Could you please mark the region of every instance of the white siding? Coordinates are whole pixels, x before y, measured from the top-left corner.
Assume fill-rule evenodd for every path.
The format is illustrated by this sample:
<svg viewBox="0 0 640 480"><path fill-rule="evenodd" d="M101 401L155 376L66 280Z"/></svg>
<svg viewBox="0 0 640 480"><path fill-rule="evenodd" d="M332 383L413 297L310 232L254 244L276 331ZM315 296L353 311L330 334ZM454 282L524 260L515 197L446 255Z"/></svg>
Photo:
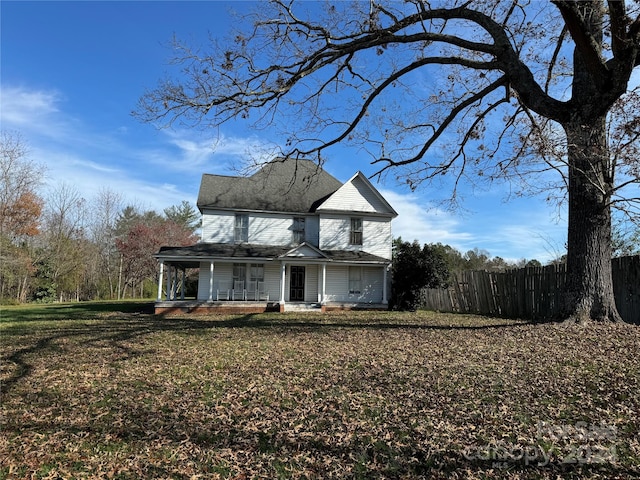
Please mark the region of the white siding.
<svg viewBox="0 0 640 480"><path fill-rule="evenodd" d="M326 274L326 292L327 300L332 301L347 301L348 295L348 278L349 272L347 266L328 266Z"/></svg>
<svg viewBox="0 0 640 480"><path fill-rule="evenodd" d="M331 302L364 303L381 303L383 298L382 283L383 285L383 267L355 267L363 269L362 282L362 290L360 294L349 294L349 266L329 266L327 269L326 299Z"/></svg>
<svg viewBox="0 0 640 480"><path fill-rule="evenodd" d="M294 217L304 215L257 213L249 213L248 243L259 245L269 245L292 246ZM209 243L234 243L235 212L205 210L203 215L202 242ZM305 223L305 238L307 242L317 247L319 235L319 220L317 216L307 216Z"/></svg>
<svg viewBox="0 0 640 480"><path fill-rule="evenodd" d="M292 232L293 220L293 216L289 216L274 214L249 214L249 243L260 245L291 245L293 236Z"/></svg>
<svg viewBox="0 0 640 480"><path fill-rule="evenodd" d="M319 211L326 210L336 210L356 212L377 213L389 213L389 209L371 189L365 182L356 176L351 181L346 183L320 206Z"/></svg>
<svg viewBox="0 0 640 480"><path fill-rule="evenodd" d="M363 267L363 278L364 288L363 292L364 296L364 301L374 303L381 303L383 299L383 283L384 275L382 267L377 268Z"/></svg>
<svg viewBox="0 0 640 480"><path fill-rule="evenodd" d="M226 212L205 210L203 214L202 225L202 242L209 243L233 243L234 239L234 234L235 216L233 212Z"/></svg>
<svg viewBox="0 0 640 480"><path fill-rule="evenodd" d="M392 238L391 229L391 219L375 217L358 217L363 219L363 245L350 245L350 216L326 215L320 216L320 243L319 248L329 250L347 250L362 251L376 255L387 259L391 259Z"/></svg>
<svg viewBox="0 0 640 480"><path fill-rule="evenodd" d="M390 219L376 218L365 218L363 222L363 250L367 252L390 260L392 256L392 240L391 223Z"/></svg>
<svg viewBox="0 0 640 480"><path fill-rule="evenodd" d="M214 271L213 300L216 300L216 295L217 289L230 289L232 284L233 274L232 263L214 263ZM199 274L198 293L197 299L205 301L209 299L209 294L210 262L201 262Z"/></svg>
<svg viewBox="0 0 640 480"><path fill-rule="evenodd" d="M317 265L307 265L305 271L305 302L318 302L318 269Z"/></svg>
<svg viewBox="0 0 640 480"><path fill-rule="evenodd" d="M320 229L319 248L329 250L341 250L349 248L349 237L350 221L349 217L322 215L321 214L319 223L320 225Z"/></svg>
<svg viewBox="0 0 640 480"><path fill-rule="evenodd" d="M279 263L267 263L264 270L265 282L265 288L269 295L269 301L279 301L280 297L280 274L281 272Z"/></svg>
<svg viewBox="0 0 640 480"><path fill-rule="evenodd" d="M205 301L209 299L209 286L210 270L210 266L208 262L201 262L200 267L199 273L198 288L197 299ZM215 297L215 291L214 293L214 299Z"/></svg>
<svg viewBox="0 0 640 480"><path fill-rule="evenodd" d="M319 234L320 224L318 216L310 216L306 217L305 228L305 236L306 242L316 247L319 247Z"/></svg>

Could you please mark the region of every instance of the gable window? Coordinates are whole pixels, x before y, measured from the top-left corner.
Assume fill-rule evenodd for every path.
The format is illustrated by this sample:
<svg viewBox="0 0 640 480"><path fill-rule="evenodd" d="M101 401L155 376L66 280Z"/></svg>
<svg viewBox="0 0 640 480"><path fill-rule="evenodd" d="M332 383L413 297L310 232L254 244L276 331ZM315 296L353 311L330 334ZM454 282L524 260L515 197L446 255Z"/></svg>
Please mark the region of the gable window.
<svg viewBox="0 0 640 480"><path fill-rule="evenodd" d="M362 267L355 267L351 266L353 267L349 267L349 294L360 294L362 291Z"/></svg>
<svg viewBox="0 0 640 480"><path fill-rule="evenodd" d="M237 243L248 242L248 232L249 216L246 214L236 214L235 217L234 242Z"/></svg>
<svg viewBox="0 0 640 480"><path fill-rule="evenodd" d="M293 234L293 244L302 244L305 240L305 217L294 217L292 230Z"/></svg>
<svg viewBox="0 0 640 480"><path fill-rule="evenodd" d="M362 218L351 218L350 225L350 245L363 245L363 225Z"/></svg>

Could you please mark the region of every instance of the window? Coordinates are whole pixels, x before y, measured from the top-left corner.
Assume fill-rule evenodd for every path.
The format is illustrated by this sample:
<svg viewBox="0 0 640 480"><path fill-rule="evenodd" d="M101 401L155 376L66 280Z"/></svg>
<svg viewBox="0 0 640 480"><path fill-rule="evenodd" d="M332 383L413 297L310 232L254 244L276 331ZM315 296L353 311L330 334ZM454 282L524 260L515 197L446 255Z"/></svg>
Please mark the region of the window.
<svg viewBox="0 0 640 480"><path fill-rule="evenodd" d="M294 217L292 230L293 234L293 244L302 244L305 240L305 217Z"/></svg>
<svg viewBox="0 0 640 480"><path fill-rule="evenodd" d="M234 263L233 266L233 277L234 283L237 281L242 281L243 283L246 279L246 264Z"/></svg>
<svg viewBox="0 0 640 480"><path fill-rule="evenodd" d="M263 282L264 280L264 265L262 264L251 264L250 267L250 281L253 282Z"/></svg>
<svg viewBox="0 0 640 480"><path fill-rule="evenodd" d="M248 229L249 219L248 215L244 214L236 214L235 219L234 242L237 243L248 242Z"/></svg>
<svg viewBox="0 0 640 480"><path fill-rule="evenodd" d="M232 300L246 300L246 264L233 263L233 289Z"/></svg>
<svg viewBox="0 0 640 480"><path fill-rule="evenodd" d="M362 290L362 267L349 267L349 294L360 294Z"/></svg>
<svg viewBox="0 0 640 480"><path fill-rule="evenodd" d="M363 245L363 224L361 218L351 218L350 241L350 245Z"/></svg>

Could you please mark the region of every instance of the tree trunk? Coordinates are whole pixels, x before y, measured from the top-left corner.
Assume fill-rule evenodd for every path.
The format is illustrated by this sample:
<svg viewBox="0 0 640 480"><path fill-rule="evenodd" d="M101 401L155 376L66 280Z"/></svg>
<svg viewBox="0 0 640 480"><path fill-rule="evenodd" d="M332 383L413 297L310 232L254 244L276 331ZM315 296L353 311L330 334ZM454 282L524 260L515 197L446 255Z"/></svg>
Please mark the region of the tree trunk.
<svg viewBox="0 0 640 480"><path fill-rule="evenodd" d="M120 300L121 298L122 286L121 288L122 279L123 259L123 255L120 255L119 269L118 276L118 286L117 284L118 295L117 299Z"/></svg>
<svg viewBox="0 0 640 480"><path fill-rule="evenodd" d="M610 193L613 181L609 166L609 154L606 138L605 116L588 122L582 121L573 121L563 126L567 135L569 168L568 177L568 203L567 280L564 295L564 317L572 321L621 321L615 303L613 288L611 260L611 222Z"/></svg>
<svg viewBox="0 0 640 480"><path fill-rule="evenodd" d="M27 297L28 283L28 279L29 279L28 275L24 275L21 285L19 282L19 289L18 293L17 300L20 303L26 303Z"/></svg>

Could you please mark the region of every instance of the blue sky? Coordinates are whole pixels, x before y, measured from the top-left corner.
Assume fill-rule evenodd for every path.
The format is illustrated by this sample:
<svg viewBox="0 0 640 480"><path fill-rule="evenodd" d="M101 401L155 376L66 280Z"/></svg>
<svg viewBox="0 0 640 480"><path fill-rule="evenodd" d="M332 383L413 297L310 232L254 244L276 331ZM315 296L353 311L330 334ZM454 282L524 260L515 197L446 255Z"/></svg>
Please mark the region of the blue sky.
<svg viewBox="0 0 640 480"><path fill-rule="evenodd" d="M29 148L31 159L45 165L47 186L53 188L64 182L71 184L89 201L102 188L120 193L127 202L158 211L187 199L194 204L202 173L232 174L249 149L265 140L269 132L249 130L236 122L211 133L185 129L161 130L139 122L130 115L139 97L168 72L175 72L169 64L171 53L168 44L174 35L194 45L205 43L208 35L224 35L230 23L229 7L241 12L252 8L249 2L171 2L167 1L57 2L1 1L1 101L0 120L2 129L20 133ZM436 209L431 202L436 196L426 186L413 193L390 178L375 185L401 215L393 223L393 235L423 243L442 242L465 252L476 247L509 260L537 258L543 262L563 253L566 234L566 217L540 199L515 199L505 202L507 191L497 188L487 192L466 192L465 212L449 212ZM366 157L358 158L349 150L336 149L329 152L325 169L341 181L347 181L358 169L369 176L376 171Z"/></svg>

